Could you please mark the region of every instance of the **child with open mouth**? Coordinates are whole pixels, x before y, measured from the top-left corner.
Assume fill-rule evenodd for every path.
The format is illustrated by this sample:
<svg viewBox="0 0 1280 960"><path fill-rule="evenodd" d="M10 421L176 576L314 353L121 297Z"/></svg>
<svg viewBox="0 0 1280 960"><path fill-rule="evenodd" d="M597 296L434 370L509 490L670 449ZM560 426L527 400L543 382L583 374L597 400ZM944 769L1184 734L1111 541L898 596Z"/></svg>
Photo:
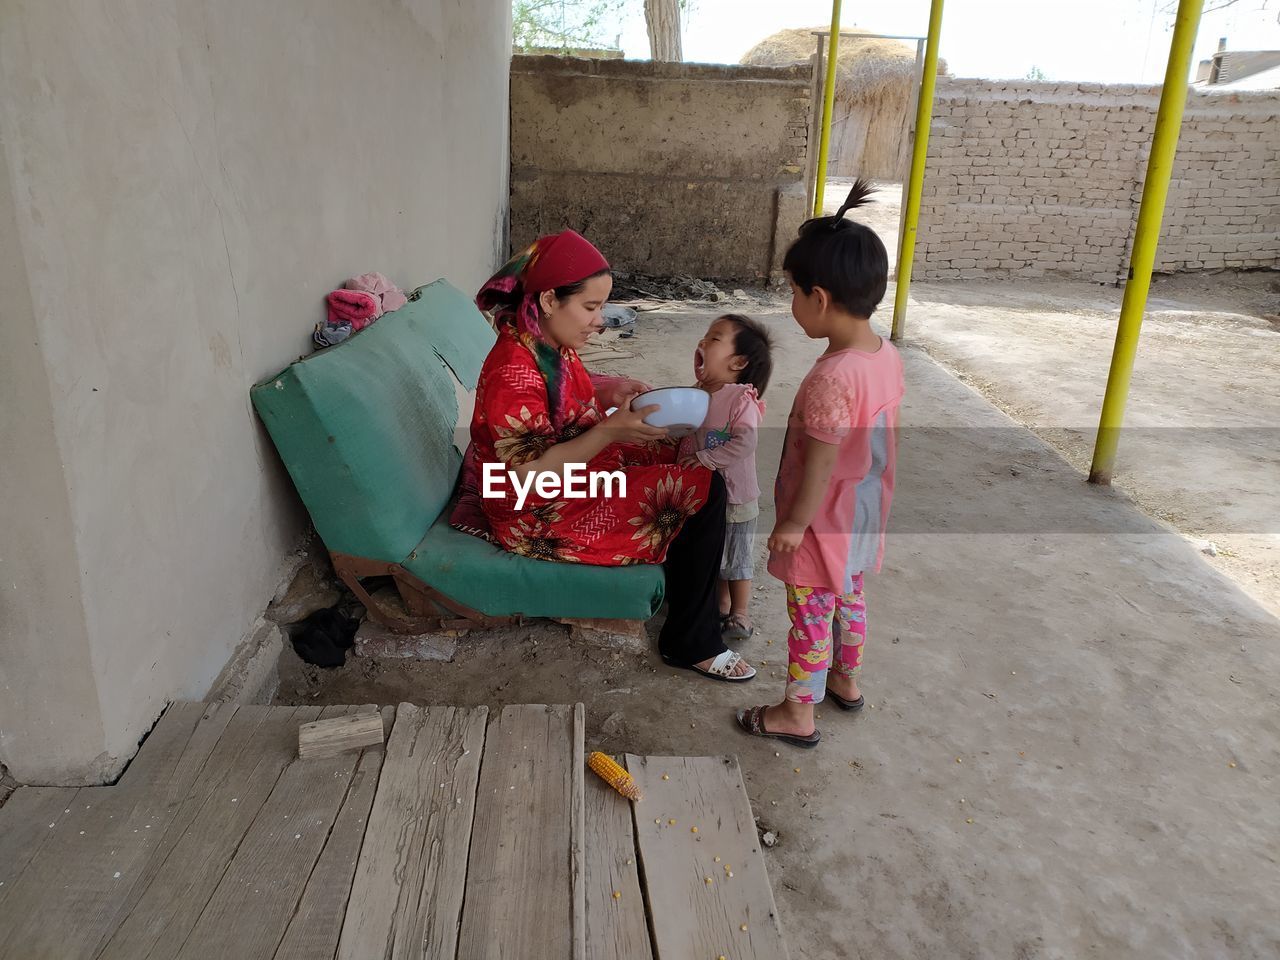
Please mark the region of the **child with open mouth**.
<svg viewBox="0 0 1280 960"><path fill-rule="evenodd" d="M694 355L694 371L699 387L711 395L708 413L701 428L683 441L681 456L684 463L698 462L723 474L728 494L726 537L718 587L725 640L746 640L754 633L749 609L754 571L754 545L760 494L756 472L757 432L766 407L761 399L772 369L770 335L762 323L741 315L733 314L717 317L700 341Z"/></svg>

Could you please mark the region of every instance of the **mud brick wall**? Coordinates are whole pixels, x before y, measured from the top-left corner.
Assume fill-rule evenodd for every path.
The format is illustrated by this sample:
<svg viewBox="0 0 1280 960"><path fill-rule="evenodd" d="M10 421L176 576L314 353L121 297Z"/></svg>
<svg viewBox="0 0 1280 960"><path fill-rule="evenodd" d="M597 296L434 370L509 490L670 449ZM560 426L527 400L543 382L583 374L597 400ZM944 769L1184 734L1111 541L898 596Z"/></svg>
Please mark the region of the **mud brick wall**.
<svg viewBox="0 0 1280 960"><path fill-rule="evenodd" d="M511 66L511 246L517 250L541 234L573 227L597 244L617 269L652 275L692 275L712 279L756 280L768 277L775 258L775 232L784 245L794 236L803 208L785 200L802 181L807 157L811 67L771 68L516 56Z"/></svg>
<svg viewBox="0 0 1280 960"><path fill-rule="evenodd" d="M1159 87L940 79L937 90L913 275L921 279L1064 276L1114 284L1125 276L1159 98ZM1172 272L1230 268L1280 268L1280 94L1189 94L1155 269Z"/></svg>

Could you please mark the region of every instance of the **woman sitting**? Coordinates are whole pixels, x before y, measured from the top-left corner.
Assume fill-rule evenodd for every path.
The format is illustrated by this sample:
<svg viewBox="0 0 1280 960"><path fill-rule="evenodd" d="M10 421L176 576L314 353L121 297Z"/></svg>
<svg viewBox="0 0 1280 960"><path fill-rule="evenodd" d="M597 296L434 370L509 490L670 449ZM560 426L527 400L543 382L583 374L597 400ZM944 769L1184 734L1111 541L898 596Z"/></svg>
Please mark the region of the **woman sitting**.
<svg viewBox="0 0 1280 960"><path fill-rule="evenodd" d="M483 286L475 302L492 315L499 336L482 367L463 470L462 495L452 524L473 533L482 516L489 538L510 552L545 560L615 566L642 563L664 563L668 615L658 643L664 661L720 680L745 681L756 671L722 643L715 584L724 543L726 494L723 479L702 466L679 467L666 431L643 422L657 407L630 410L631 398L649 388L640 381L592 376L575 353L603 324L602 311L613 286L608 263L594 246L571 230L542 238L511 261ZM510 483L494 485L500 496L478 496L485 464L497 464L524 483L530 473L563 475L567 464L585 464L588 471L619 471L626 475L625 493L587 499L541 498L531 486L522 505Z"/></svg>

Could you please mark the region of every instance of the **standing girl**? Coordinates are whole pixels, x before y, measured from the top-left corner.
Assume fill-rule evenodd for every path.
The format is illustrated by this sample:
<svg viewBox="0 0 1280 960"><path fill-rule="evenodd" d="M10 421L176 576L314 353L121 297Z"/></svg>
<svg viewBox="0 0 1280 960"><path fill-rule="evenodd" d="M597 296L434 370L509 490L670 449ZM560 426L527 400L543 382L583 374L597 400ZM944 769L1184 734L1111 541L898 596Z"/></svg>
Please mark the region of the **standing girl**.
<svg viewBox="0 0 1280 960"><path fill-rule="evenodd" d="M708 412L701 428L681 444L682 465L700 464L723 474L728 496L726 536L718 583L719 604L725 640L745 640L754 633L749 609L754 571L755 538L760 494L756 466L757 432L766 407L762 398L772 370L771 337L763 324L741 314L727 314L716 319L699 342L694 354L694 370L699 387L711 395Z"/></svg>
<svg viewBox="0 0 1280 960"><path fill-rule="evenodd" d="M827 348L799 387L791 413L775 488L776 523L769 541L769 572L785 583L790 618L788 679L782 703L739 711L738 724L751 735L777 738L801 747L813 747L821 740L814 721L814 706L828 696L844 711L859 711L864 703L858 684L866 627L863 574L879 570L894 481L898 408L904 393L903 367L896 349L873 331L869 319L886 291L888 266L886 248L870 227L843 219L845 212L866 202L871 191L867 182L857 181L837 215L806 221L783 262L793 292L792 315L809 338L827 340Z"/></svg>

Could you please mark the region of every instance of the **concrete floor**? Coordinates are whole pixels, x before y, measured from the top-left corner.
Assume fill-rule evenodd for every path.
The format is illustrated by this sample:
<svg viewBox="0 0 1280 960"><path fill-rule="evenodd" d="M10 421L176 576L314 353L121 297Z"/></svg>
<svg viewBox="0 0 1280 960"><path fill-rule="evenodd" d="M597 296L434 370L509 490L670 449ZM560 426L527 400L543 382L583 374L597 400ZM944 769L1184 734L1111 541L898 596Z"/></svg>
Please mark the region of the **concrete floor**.
<svg viewBox="0 0 1280 960"><path fill-rule="evenodd" d="M285 655L280 702L489 703L584 701L588 710L588 748L655 754L738 754L756 813L782 839L766 855L794 960L862 958L1275 958L1280 950L1280 623L1180 537L1147 517L1122 494L1089 487L1058 454L916 348L905 349L908 388L896 500L884 572L868 581L871 629L863 685L872 708L851 721L834 710L820 710L824 742L812 752L745 738L732 725L732 709L780 696L787 624L780 586L763 574L757 581L757 636L742 647L763 675L745 688L712 683L664 668L655 657L569 643L562 629L544 624L466 639L454 663L406 664L360 661L323 675ZM660 384L689 382L692 347L715 311L702 306L642 316L634 359L609 365ZM793 390L819 351L774 304L756 306L780 339L759 473L768 486Z"/></svg>

